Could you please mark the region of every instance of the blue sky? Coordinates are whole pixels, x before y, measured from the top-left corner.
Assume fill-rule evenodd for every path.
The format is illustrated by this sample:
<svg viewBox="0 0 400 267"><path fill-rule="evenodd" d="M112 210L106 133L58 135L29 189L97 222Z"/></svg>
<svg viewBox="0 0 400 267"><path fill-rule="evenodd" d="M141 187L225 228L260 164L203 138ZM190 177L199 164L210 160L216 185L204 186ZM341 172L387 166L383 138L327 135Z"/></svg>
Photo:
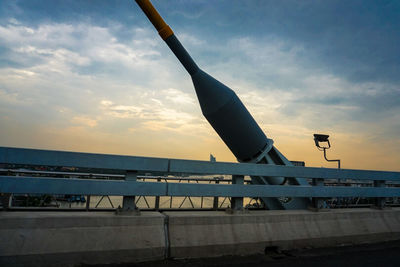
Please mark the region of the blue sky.
<svg viewBox="0 0 400 267"><path fill-rule="evenodd" d="M322 156L313 146L312 133L319 132L331 134L333 146L331 156L342 158L345 168L389 169L400 170L400 27L400 1L152 1L155 6L199 65L206 71L236 91L262 128L284 154L294 160L304 160L310 166L335 167L322 161ZM201 115L190 78L160 38L134 1L17 1L5 0L0 3L0 145L108 153L198 159L207 159L210 152L222 161L235 161L233 156Z"/></svg>

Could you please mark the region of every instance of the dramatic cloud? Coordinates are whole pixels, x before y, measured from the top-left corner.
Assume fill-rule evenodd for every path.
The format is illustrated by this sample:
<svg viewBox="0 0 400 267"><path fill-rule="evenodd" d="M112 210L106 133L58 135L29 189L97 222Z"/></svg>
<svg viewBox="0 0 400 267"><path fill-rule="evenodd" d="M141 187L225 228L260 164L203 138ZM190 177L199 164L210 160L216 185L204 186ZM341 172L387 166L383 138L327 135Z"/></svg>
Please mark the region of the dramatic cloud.
<svg viewBox="0 0 400 267"><path fill-rule="evenodd" d="M399 142L400 123L400 4L396 1L323 1L220 1L211 3L207 1L155 1L154 3L199 65L210 74L235 90L266 133L288 157L315 166L327 165L313 146L312 133L319 132L332 134L332 155L342 158L344 168L400 169ZM95 152L207 159L210 152L217 156L217 160L236 160L201 114L190 78L133 1L49 1L20 1L0 2L0 145L73 150Z"/></svg>

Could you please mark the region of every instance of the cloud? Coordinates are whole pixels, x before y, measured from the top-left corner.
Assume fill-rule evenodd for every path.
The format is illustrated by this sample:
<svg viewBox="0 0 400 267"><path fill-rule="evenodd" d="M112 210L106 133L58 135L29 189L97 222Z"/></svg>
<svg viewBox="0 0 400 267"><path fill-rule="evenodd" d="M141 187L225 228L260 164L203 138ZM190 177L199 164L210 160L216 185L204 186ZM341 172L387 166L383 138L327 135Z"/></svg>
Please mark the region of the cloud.
<svg viewBox="0 0 400 267"><path fill-rule="evenodd" d="M100 104L105 116L109 116L115 118L135 121L136 126L129 128L130 131L146 130L147 131L171 131L181 135L198 135L205 131L202 130L203 125L200 115L192 112L192 108L195 103L192 97L183 92L173 88L169 88L161 91L159 94L152 92L137 96L136 105L121 105L108 100L102 100ZM147 97L150 93L151 97Z"/></svg>
<svg viewBox="0 0 400 267"><path fill-rule="evenodd" d="M159 53L154 47L158 45L153 39L145 38L148 32L140 28L132 29L132 39L126 43L120 42L112 33L111 29L83 23L69 24L58 23L42 24L32 27L21 24L16 26L14 21L13 24L0 25L0 40L4 49L1 56L4 60L0 64L0 93L15 102L47 105L46 112L60 105L79 112L88 111L86 107L91 100L96 101L104 95L108 95L111 90L117 98L134 86L139 87L149 87L148 81L157 75L161 77L166 74L156 68L160 58ZM3 97L0 102L7 99Z"/></svg>
<svg viewBox="0 0 400 267"><path fill-rule="evenodd" d="M159 51L154 49L154 41L149 39L141 39L148 33L139 28L132 31L133 39L126 43L122 43L111 33L110 29L93 25L80 23L76 24L62 24L42 24L36 27L29 27L22 25L15 25L9 24L5 26L0 26L0 39L13 53L4 56L8 57L8 60L27 67L32 67L43 64L51 64L52 62L83 66L102 63L104 64L117 63L125 67L132 69L145 66L149 66L152 61L152 57L160 55Z"/></svg>
<svg viewBox="0 0 400 267"><path fill-rule="evenodd" d="M166 99L173 103L181 105L194 105L195 103L194 99L190 95L186 93L173 88L169 88L169 89L164 90L160 93L164 94Z"/></svg>
<svg viewBox="0 0 400 267"><path fill-rule="evenodd" d="M313 155L312 132L325 132L330 134L348 161L364 154L371 158L353 166L377 166L373 158L383 158L387 150L389 166L398 166L399 157L394 152L399 149L398 134L400 130L399 49L395 44L398 40L397 4L375 4L370 1L346 4L335 2L321 4L307 1L256 2L236 3L220 1L214 3L185 1L178 10L167 2L155 1L177 33L179 38L199 65L210 74L236 91L260 125L290 157L300 159L307 156L312 164L319 164L320 154ZM69 144L67 148L119 153L141 154L149 152L157 156L197 156L214 152L220 160L235 160L231 154L202 115L189 76L168 48L162 41L134 3L125 3L112 7L108 1L100 2L94 7L88 2L44 2L34 5L27 1L0 4L7 13L0 11L0 121L2 125L0 135L3 145L24 145L62 149L61 144ZM351 149L353 145L362 148L359 155ZM358 5L364 12L353 13Z"/></svg>
<svg viewBox="0 0 400 267"><path fill-rule="evenodd" d="M201 46L206 44L206 42L204 40L200 39L197 37L191 34L183 32L184 33L178 33L179 38L181 42L182 42L187 46L193 47L194 46Z"/></svg>
<svg viewBox="0 0 400 267"><path fill-rule="evenodd" d="M76 116L71 119L71 122L74 124L82 125L90 127L95 127L97 124L97 120L86 117L80 116Z"/></svg>

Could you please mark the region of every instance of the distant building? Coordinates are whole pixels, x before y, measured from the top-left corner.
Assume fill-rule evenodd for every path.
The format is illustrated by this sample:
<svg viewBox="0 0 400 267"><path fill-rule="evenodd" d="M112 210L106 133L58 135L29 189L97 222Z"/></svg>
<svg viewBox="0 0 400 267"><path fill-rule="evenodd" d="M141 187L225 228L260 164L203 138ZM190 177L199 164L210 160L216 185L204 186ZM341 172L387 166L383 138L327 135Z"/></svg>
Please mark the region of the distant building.
<svg viewBox="0 0 400 267"><path fill-rule="evenodd" d="M216 157L214 157L211 153L210 156L210 161L212 162L216 162Z"/></svg>

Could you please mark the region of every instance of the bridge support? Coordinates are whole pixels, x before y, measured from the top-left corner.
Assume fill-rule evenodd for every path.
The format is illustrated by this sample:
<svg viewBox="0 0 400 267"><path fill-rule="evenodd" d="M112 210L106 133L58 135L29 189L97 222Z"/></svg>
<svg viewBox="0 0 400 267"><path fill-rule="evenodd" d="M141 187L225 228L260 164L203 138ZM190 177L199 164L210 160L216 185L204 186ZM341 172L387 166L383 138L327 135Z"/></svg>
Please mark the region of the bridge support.
<svg viewBox="0 0 400 267"><path fill-rule="evenodd" d="M218 210L219 206L219 200L218 196L215 196L213 199L213 210L216 210L214 211ZM219 180L217 179L215 182L215 184L219 184Z"/></svg>
<svg viewBox="0 0 400 267"><path fill-rule="evenodd" d="M160 196L156 196L155 199L155 210L158 211L160 206ZM161 182L161 178L157 178L157 182Z"/></svg>
<svg viewBox="0 0 400 267"><path fill-rule="evenodd" d="M231 207L232 211L236 211L243 210L243 197L232 197L231 200ZM232 175L232 184L244 185L244 176L242 175Z"/></svg>
<svg viewBox="0 0 400 267"><path fill-rule="evenodd" d="M117 210L117 214L122 213L122 214L126 214L128 213L134 215L138 215L141 213L140 212L136 205L135 200L135 196L123 196L123 199L122 208L118 208ZM137 171L127 171L125 178L126 181L137 181Z"/></svg>

